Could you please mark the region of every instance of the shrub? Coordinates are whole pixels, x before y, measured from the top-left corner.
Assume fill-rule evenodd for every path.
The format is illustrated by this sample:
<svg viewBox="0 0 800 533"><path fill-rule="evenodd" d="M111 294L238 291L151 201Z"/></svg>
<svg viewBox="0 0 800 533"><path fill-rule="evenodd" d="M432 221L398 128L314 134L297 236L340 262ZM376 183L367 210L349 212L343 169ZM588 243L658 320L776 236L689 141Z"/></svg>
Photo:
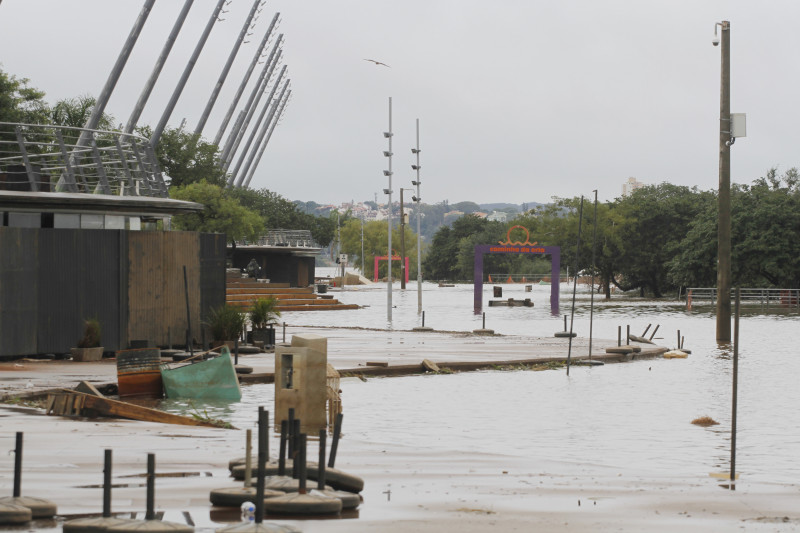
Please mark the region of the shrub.
<svg viewBox="0 0 800 533"><path fill-rule="evenodd" d="M84 329L83 336L78 340L77 345L78 348L92 348L101 346L101 327L100 322L96 319L93 318L84 320Z"/></svg>

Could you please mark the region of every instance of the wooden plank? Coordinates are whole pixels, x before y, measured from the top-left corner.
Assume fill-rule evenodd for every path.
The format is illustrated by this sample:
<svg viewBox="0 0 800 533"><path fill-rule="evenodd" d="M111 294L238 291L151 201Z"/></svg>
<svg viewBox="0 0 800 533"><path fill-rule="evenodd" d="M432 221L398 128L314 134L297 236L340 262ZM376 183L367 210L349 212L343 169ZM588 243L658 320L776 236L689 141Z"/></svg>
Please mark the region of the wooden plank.
<svg viewBox="0 0 800 533"><path fill-rule="evenodd" d="M53 410L54 414L58 415L62 415L65 409L66 397L63 393L56 396Z"/></svg>
<svg viewBox="0 0 800 533"><path fill-rule="evenodd" d="M53 394L49 394L47 395L46 406L46 415L50 415L53 409L54 404L56 396Z"/></svg>
<svg viewBox="0 0 800 533"><path fill-rule="evenodd" d="M72 393L83 397L84 409L89 409L99 414L110 416L114 416L136 420L182 425L213 427L218 427L213 423L173 414L124 402L98 397L76 392Z"/></svg>
<svg viewBox="0 0 800 533"><path fill-rule="evenodd" d="M104 397L104 395L97 390L92 384L86 381L81 381L78 386L75 387L75 391L100 397Z"/></svg>

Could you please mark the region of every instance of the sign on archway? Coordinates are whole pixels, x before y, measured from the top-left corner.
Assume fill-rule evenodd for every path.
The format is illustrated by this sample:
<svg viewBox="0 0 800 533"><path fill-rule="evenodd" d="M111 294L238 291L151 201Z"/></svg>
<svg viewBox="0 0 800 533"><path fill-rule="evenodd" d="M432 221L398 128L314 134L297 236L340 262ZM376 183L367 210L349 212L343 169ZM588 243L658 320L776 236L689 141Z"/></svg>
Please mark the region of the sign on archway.
<svg viewBox="0 0 800 533"><path fill-rule="evenodd" d="M474 313L479 314L482 310L483 280L483 254L510 254L549 255L551 259L551 293L550 297L551 313L555 315L559 314L560 257L560 246L540 246L537 242L529 243L529 233L527 229L521 226L514 226L508 230L506 242L499 241L497 245L476 245L474 256ZM524 230L526 236L524 241L511 241L510 234L516 228Z"/></svg>

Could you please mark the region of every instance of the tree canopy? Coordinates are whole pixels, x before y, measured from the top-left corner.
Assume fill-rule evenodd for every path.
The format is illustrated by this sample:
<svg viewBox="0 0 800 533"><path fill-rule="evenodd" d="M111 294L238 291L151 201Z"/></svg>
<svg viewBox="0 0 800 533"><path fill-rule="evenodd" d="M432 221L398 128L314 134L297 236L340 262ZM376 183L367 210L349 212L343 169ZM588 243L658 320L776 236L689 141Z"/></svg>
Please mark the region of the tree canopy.
<svg viewBox="0 0 800 533"><path fill-rule="evenodd" d="M0 69L0 122L23 123L38 124L47 122L48 107L44 100L45 93L28 85L29 80L25 78L18 78L5 72Z"/></svg>
<svg viewBox="0 0 800 533"><path fill-rule="evenodd" d="M171 197L175 199L195 202L205 204L206 208L203 212L178 215L173 218L176 229L217 233L225 233L229 241L244 239L254 240L263 233L264 228L262 218L258 213L243 206L235 199L230 197L222 187L205 181L200 181L171 189Z"/></svg>

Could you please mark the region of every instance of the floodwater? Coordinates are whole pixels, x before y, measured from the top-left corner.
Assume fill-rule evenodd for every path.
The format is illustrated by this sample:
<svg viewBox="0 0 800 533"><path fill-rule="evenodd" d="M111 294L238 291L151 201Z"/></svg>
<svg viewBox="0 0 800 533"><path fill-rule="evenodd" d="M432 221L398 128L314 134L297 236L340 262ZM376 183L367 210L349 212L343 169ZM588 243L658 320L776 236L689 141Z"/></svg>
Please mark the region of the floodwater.
<svg viewBox="0 0 800 533"><path fill-rule="evenodd" d="M653 341L662 346L676 347L679 330L692 354L686 359L655 359L593 367L572 367L568 377L564 369L544 371L490 371L361 380L350 378L342 381L347 437L374 444L391 443L433 451L489 453L560 461L574 468L610 469L660 477L701 476L729 470L732 384L732 346L716 344L714 309L708 306L688 311L680 301L652 301L614 295L609 303L595 294L592 327L594 338L616 339L618 327L640 336L648 324L660 326ZM795 413L800 401L800 362L794 342L800 325L800 314L746 307L740 320L737 459L737 470L745 480L762 483L796 483L800 477L800 418ZM281 320L292 326L327 326L406 330L420 324L415 280L403 292L395 282L392 297L392 322L387 321L387 288L385 283L333 291L336 299L365 306L357 311L285 313ZM503 285L503 298L533 298L536 307L485 307L486 326L505 336L549 336L563 329L563 315L571 313L572 285L561 284L561 316L550 315L549 286L534 285L530 293L521 285ZM448 288L425 282L422 295L427 325L439 330L470 331L482 326L482 316L473 314L473 287L465 283ZM228 420L238 427L251 427L259 404L272 411L273 385L244 386L242 403L208 408L208 415ZM578 288L573 329L581 338L589 335L591 298L587 290ZM691 420L708 415L720 424L706 428L693 425ZM484 306L492 297L492 285L484 285ZM606 345L594 345L597 354Z"/></svg>

